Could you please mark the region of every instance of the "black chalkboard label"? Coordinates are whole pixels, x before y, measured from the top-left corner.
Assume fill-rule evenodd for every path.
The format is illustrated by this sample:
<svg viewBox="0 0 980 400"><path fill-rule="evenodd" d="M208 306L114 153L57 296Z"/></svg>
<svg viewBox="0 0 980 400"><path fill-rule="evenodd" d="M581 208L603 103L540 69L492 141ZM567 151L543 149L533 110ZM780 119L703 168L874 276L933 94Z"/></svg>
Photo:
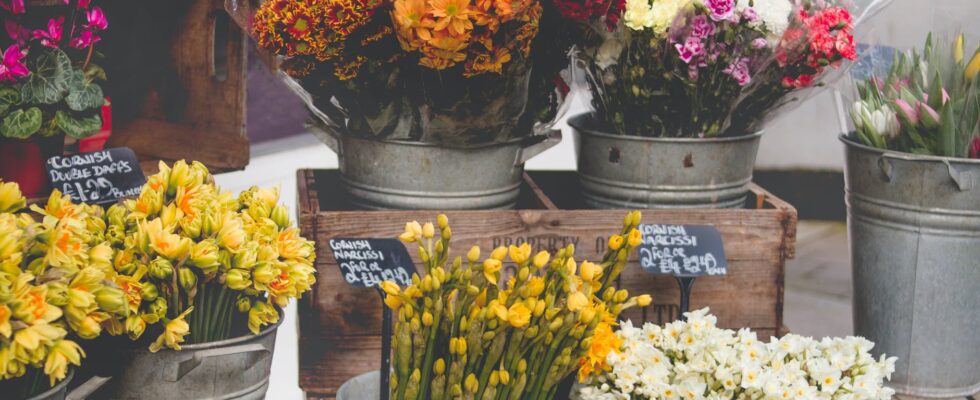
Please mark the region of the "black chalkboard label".
<svg viewBox="0 0 980 400"><path fill-rule="evenodd" d="M329 240L330 248L345 280L350 285L360 287L376 287L383 281L394 281L400 286L407 286L411 284L411 277L417 270L404 244L397 239L370 239L337 238Z"/></svg>
<svg viewBox="0 0 980 400"><path fill-rule="evenodd" d="M638 248L641 266L647 273L666 274L683 277L726 275L728 266L720 233L715 227L703 225L671 225L652 224L639 226L643 240L642 245Z"/></svg>
<svg viewBox="0 0 980 400"><path fill-rule="evenodd" d="M64 156L56 156L47 160L46 169L53 187L70 196L77 202L100 204L112 203L122 198L138 196L146 180L135 154L130 148L113 148L101 151Z"/></svg>

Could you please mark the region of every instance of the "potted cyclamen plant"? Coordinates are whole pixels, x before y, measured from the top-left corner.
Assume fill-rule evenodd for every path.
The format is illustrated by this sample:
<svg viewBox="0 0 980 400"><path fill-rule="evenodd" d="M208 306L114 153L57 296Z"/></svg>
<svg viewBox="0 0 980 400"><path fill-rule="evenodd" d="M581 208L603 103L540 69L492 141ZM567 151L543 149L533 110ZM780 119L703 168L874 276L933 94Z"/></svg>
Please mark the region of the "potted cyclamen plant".
<svg viewBox="0 0 980 400"><path fill-rule="evenodd" d="M642 0L608 1L605 7L585 7L577 0L554 0L564 16L579 23L571 32L577 39L577 62L587 73L587 80L592 91L594 112L574 117L569 122L580 134L579 174L587 203L596 207L743 207L748 191L763 125L788 104L798 104L802 89L813 90L827 69L855 56L850 12L832 1L794 3L788 0Z"/></svg>
<svg viewBox="0 0 980 400"><path fill-rule="evenodd" d="M880 350L899 357L892 384L899 394L921 397L950 398L970 395L980 390L980 372L974 367L980 356L980 335L963 333L979 329L976 313L980 306L980 296L976 296L976 285L980 280L980 237L976 228L980 225L980 86L980 48L965 54L965 38L962 34L953 40L935 41L930 37L922 50L896 54L894 59L871 59L872 70L880 74L856 83L850 110L854 131L841 137L845 147L849 237L854 277L854 332L878 343Z"/></svg>
<svg viewBox="0 0 980 400"><path fill-rule="evenodd" d="M29 27L34 20L27 15L23 0L0 1L0 11L7 33L0 41L4 56L0 68L0 178L19 183L27 197L40 197L49 187L44 165L48 157L62 154L65 137L82 138L96 134L102 127L101 108L106 103L102 89L97 82L106 79L103 69L94 63L94 47L101 39L100 34L108 25L103 11L88 0L65 2L66 6L44 7L45 12L56 8L58 14L36 30Z"/></svg>
<svg viewBox="0 0 980 400"><path fill-rule="evenodd" d="M510 207L515 204L525 161L559 141L536 123L551 119L557 94L552 79L567 65L566 57L553 47L537 45L543 12L541 0L508 2L440 0L353 1L349 6L327 1L266 0L253 16L252 30L260 47L278 54L287 84L304 99L315 117L316 134L338 153L344 185L356 205L368 208L406 208L445 209ZM437 168L432 166L450 164L453 168Z"/></svg>

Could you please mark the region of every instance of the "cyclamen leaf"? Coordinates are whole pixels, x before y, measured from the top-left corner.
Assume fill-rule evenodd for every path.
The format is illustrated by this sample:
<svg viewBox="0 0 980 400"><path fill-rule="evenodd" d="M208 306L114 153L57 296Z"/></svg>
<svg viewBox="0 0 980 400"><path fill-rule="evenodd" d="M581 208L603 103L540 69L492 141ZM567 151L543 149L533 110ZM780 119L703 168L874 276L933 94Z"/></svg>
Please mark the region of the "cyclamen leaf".
<svg viewBox="0 0 980 400"><path fill-rule="evenodd" d="M96 84L83 84L78 88L72 88L69 94L65 99L68 106L71 110L78 111L84 111L104 106L104 95L100 86Z"/></svg>
<svg viewBox="0 0 980 400"><path fill-rule="evenodd" d="M84 138L92 135L98 132L102 126L102 121L100 117L97 113L86 117L76 118L67 112L62 110L56 112L54 120L58 128L68 136L76 138Z"/></svg>
<svg viewBox="0 0 980 400"><path fill-rule="evenodd" d="M99 80L105 81L107 78L105 70L101 67L95 64L89 64L84 71L84 75L85 81L90 83Z"/></svg>
<svg viewBox="0 0 980 400"><path fill-rule="evenodd" d="M6 86L8 87L0 87L0 115L6 114L13 106L20 104L21 98L20 92L12 87Z"/></svg>
<svg viewBox="0 0 980 400"><path fill-rule="evenodd" d="M22 101L30 103L55 104L63 99L68 91L72 72L71 61L65 53L58 49L52 49L39 56L33 64L33 68L28 80L21 88Z"/></svg>
<svg viewBox="0 0 980 400"><path fill-rule="evenodd" d="M35 107L25 110L19 109L12 112L0 121L0 134L8 138L25 139L35 133L40 129L42 121L42 113L40 109Z"/></svg>

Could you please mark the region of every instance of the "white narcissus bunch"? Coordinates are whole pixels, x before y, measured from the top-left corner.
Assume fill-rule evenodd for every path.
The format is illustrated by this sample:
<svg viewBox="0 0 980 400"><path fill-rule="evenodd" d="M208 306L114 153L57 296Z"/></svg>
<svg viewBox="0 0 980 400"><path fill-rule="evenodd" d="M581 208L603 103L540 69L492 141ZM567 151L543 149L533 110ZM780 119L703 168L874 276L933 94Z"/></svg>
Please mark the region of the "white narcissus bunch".
<svg viewBox="0 0 980 400"><path fill-rule="evenodd" d="M677 321L662 327L649 323L640 328L627 321L617 333L623 341L618 352L610 352L606 357L606 369L588 377L575 391L574 399L585 400L666 399L709 399L794 399L839 400L890 399L895 391L883 386L883 381L890 378L896 358L883 357L876 361L869 353L874 344L860 337L814 339L790 334L780 339L772 338L769 343L760 342L753 331L743 329L737 332L716 327L716 318L703 309L686 314L687 321Z"/></svg>

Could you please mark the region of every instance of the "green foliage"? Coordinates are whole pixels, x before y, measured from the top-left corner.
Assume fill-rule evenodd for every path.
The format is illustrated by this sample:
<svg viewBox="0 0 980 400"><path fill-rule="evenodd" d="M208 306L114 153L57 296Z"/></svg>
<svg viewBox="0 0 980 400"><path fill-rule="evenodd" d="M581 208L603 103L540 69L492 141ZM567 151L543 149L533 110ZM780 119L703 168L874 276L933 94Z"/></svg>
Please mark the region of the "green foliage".
<svg viewBox="0 0 980 400"><path fill-rule="evenodd" d="M43 53L27 65L32 71L28 79L21 88L21 94L24 102L29 103L54 104L60 102L68 92L73 70L68 56L62 51L58 49L52 49Z"/></svg>
<svg viewBox="0 0 980 400"><path fill-rule="evenodd" d="M98 132L102 126L102 122L101 118L97 113L85 116L74 116L69 112L62 110L58 110L55 115L54 120L57 127L68 136L76 138L82 138L90 136Z"/></svg>
<svg viewBox="0 0 980 400"><path fill-rule="evenodd" d="M5 115L13 107L21 103L21 98L20 91L12 87L0 87L0 115Z"/></svg>
<svg viewBox="0 0 980 400"><path fill-rule="evenodd" d="M42 113L40 109L36 107L32 107L26 110L18 109L10 113L0 121L0 132L4 137L23 139L29 137L40 129L42 122Z"/></svg>

